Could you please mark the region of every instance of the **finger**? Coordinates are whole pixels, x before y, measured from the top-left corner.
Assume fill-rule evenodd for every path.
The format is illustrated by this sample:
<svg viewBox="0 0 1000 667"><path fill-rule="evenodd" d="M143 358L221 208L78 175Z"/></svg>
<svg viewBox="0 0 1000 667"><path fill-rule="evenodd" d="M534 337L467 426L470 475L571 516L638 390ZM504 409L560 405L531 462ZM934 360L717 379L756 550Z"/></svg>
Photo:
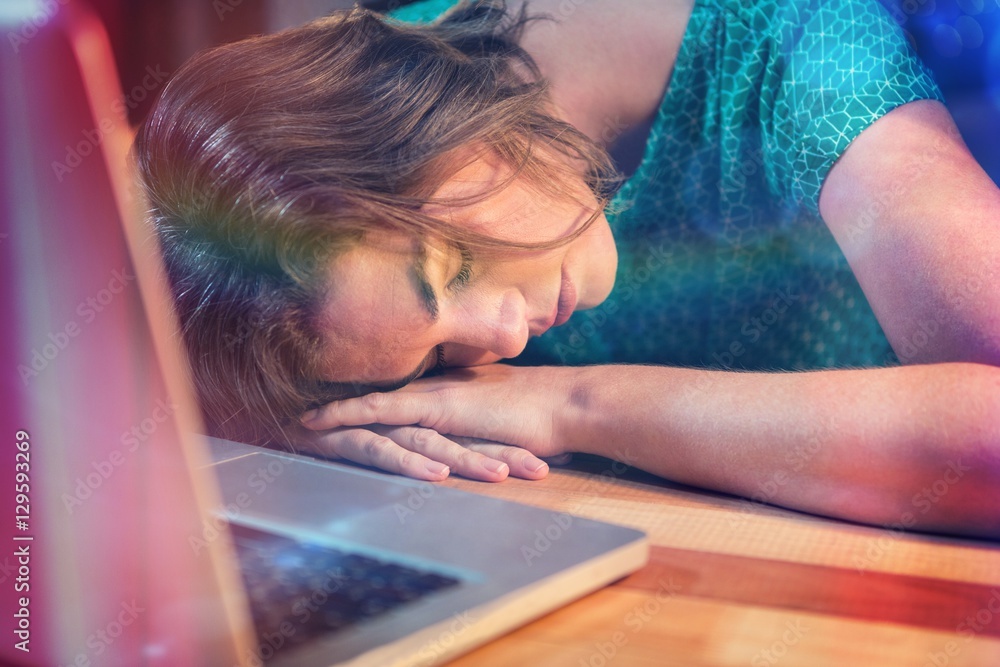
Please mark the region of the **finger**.
<svg viewBox="0 0 1000 667"><path fill-rule="evenodd" d="M511 471L511 466L506 457L493 456L488 453L463 446L453 439L444 436L431 429L409 426L384 426L378 425L371 428L405 447L430 459L446 464L454 474L481 481L498 482L507 478Z"/></svg>
<svg viewBox="0 0 1000 667"><path fill-rule="evenodd" d="M549 471L548 464L542 459L537 457L523 448L486 441L460 437L452 438L469 450L481 454L494 460L501 461L507 464L510 471L510 475L518 478L535 480L545 478Z"/></svg>
<svg viewBox="0 0 1000 667"><path fill-rule="evenodd" d="M329 429L344 426L361 426L369 424L408 425L420 425L440 431L447 430L437 428L443 409L440 392L432 394L395 392L391 393L376 392L359 397L332 402L303 414L299 420L305 427L315 430Z"/></svg>
<svg viewBox="0 0 1000 667"><path fill-rule="evenodd" d="M391 438L368 429L347 428L333 430L319 435L313 442L320 453L339 457L360 464L375 467L385 471L427 481L439 481L448 477L450 471L447 464L427 457L422 454L403 447Z"/></svg>

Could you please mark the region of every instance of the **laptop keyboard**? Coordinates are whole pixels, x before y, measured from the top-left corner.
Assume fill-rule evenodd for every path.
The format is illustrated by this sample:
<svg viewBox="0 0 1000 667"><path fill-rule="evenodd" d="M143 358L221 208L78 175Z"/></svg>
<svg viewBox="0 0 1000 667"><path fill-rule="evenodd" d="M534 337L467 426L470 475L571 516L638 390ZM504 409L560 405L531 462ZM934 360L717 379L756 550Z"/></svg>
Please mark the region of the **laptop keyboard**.
<svg viewBox="0 0 1000 667"><path fill-rule="evenodd" d="M458 584L458 579L314 543L299 540L235 524L229 524L251 607L251 613L260 644L260 655L265 661L275 654L359 622L373 618L430 594Z"/></svg>

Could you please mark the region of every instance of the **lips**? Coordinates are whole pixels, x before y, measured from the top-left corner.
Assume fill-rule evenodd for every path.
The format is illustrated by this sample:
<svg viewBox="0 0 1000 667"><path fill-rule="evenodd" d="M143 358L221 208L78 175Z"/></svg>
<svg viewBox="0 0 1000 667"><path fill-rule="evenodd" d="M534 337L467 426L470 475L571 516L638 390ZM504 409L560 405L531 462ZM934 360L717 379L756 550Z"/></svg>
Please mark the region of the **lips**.
<svg viewBox="0 0 1000 667"><path fill-rule="evenodd" d="M556 303L544 322L536 320L529 324L529 336L540 336L553 327L563 324L571 317L577 306L578 298L576 287L563 267L559 293Z"/></svg>
<svg viewBox="0 0 1000 667"><path fill-rule="evenodd" d="M578 300L576 288L569 276L564 266L563 270L561 286L557 307L557 314L553 326L560 326L570 319L576 307Z"/></svg>

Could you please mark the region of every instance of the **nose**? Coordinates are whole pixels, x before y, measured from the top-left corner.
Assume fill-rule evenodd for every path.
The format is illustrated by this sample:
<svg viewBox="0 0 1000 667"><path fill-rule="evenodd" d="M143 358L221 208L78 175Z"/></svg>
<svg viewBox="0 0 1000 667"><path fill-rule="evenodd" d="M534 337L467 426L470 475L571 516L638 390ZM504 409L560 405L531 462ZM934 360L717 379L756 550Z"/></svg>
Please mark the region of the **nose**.
<svg viewBox="0 0 1000 667"><path fill-rule="evenodd" d="M451 342L470 348L477 349L492 353L502 358L516 357L525 349L529 335L526 313L527 307L524 298L518 290L512 289L501 293L479 299L471 299L461 305L453 321L454 329L450 338Z"/></svg>

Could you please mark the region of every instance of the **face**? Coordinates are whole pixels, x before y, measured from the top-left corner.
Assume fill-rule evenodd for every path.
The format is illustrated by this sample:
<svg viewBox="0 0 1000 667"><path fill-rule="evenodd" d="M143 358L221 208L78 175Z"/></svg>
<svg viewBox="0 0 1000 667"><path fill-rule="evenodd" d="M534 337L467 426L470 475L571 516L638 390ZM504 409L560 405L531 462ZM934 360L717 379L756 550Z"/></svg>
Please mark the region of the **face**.
<svg viewBox="0 0 1000 667"><path fill-rule="evenodd" d="M487 364L522 353L529 338L565 322L574 311L596 306L608 296L614 283L617 255L608 223L603 213L585 232L569 243L544 251L505 250L471 254L447 245L416 242L399 233L373 233L334 260L328 270L330 291L320 321L329 352L326 379L360 384L389 391L436 367L441 360L446 368ZM426 207L426 213L504 241L543 242L565 237L586 223L598 204L581 180L577 197L553 200L519 179L485 200L465 207ZM498 161L480 160L462 169L437 192L435 198L469 197L490 189L509 175L508 167Z"/></svg>

